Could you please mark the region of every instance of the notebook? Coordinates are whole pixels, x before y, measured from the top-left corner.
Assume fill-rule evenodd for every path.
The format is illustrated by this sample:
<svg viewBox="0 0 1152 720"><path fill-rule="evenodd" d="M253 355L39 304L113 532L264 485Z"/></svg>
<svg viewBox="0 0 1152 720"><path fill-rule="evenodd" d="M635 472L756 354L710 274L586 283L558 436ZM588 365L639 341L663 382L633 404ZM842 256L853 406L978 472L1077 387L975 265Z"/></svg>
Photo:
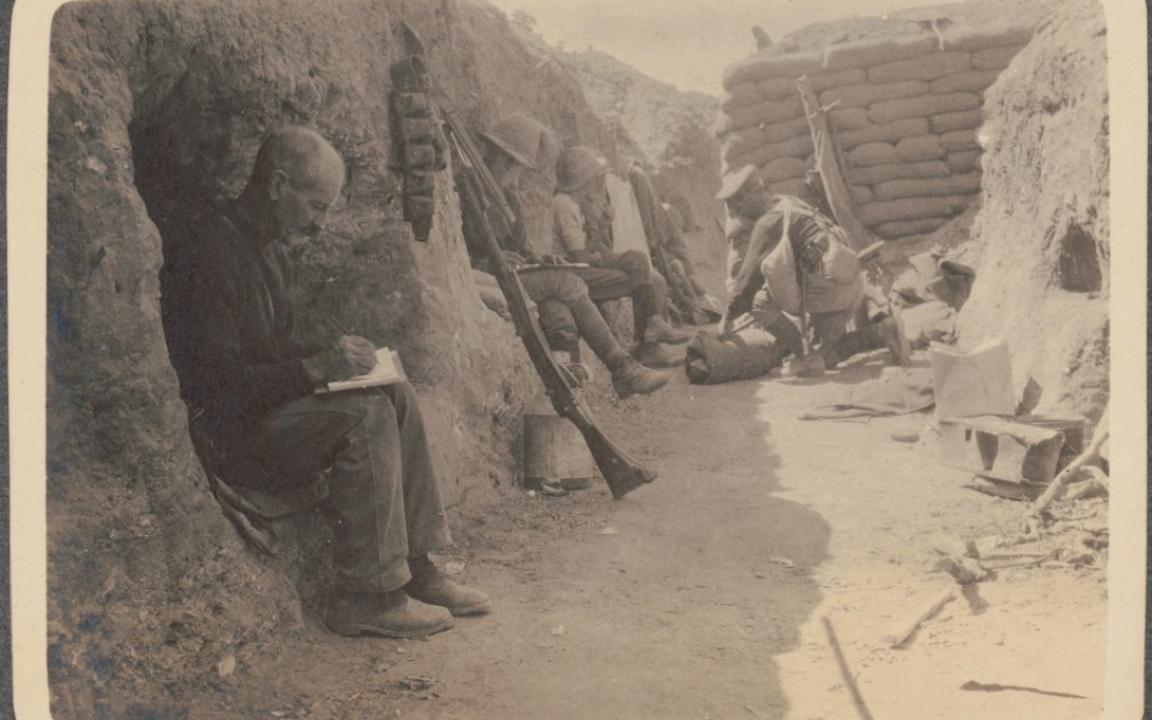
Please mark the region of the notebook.
<svg viewBox="0 0 1152 720"><path fill-rule="evenodd" d="M393 384L406 381L406 376L398 353L386 347L376 349L376 364L372 371L365 374L342 380L327 383L324 387L317 389L315 393L319 394Z"/></svg>

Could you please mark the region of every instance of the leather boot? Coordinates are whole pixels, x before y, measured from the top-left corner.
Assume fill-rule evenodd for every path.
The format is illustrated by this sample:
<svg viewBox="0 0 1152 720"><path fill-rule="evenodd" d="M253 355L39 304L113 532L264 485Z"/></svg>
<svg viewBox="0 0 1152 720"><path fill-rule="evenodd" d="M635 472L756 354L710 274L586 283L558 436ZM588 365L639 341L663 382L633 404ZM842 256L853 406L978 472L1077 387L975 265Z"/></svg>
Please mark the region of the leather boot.
<svg viewBox="0 0 1152 720"><path fill-rule="evenodd" d="M878 322L869 324L860 330L846 333L837 341L831 354L832 366L848 359L857 354L886 347L891 351L893 364L904 366L911 361L911 348L904 331L902 321L896 317L888 317Z"/></svg>
<svg viewBox="0 0 1152 720"><path fill-rule="evenodd" d="M452 616L481 615L491 611L491 602L485 593L454 582L445 578L426 555L409 559L409 566L412 573L412 580L402 588L408 596L426 604L446 608Z"/></svg>
<svg viewBox="0 0 1152 720"><path fill-rule="evenodd" d="M348 593L338 592L330 599L325 620L326 627L333 632L345 636L357 636L368 635L392 638L410 638L426 636L451 628L454 623L451 613L443 607L436 607L412 600L401 590L380 593Z"/></svg>
<svg viewBox="0 0 1152 720"><path fill-rule="evenodd" d="M824 374L826 370L826 363L823 355L817 352L806 356L795 356L786 363L783 370L783 374L787 377L797 377L801 378L818 377Z"/></svg>
<svg viewBox="0 0 1152 720"><path fill-rule="evenodd" d="M902 319L898 316L893 316L868 326L878 335L878 339L883 346L887 346L892 355L893 365L906 366L911 363L911 346L905 332Z"/></svg>
<svg viewBox="0 0 1152 720"><path fill-rule="evenodd" d="M655 316L659 308L657 294L654 284L649 284L635 288L631 296L633 302L634 338L636 342L641 344L645 342L649 323Z"/></svg>
<svg viewBox="0 0 1152 720"><path fill-rule="evenodd" d="M633 359L627 357L612 370L612 382L614 390L620 399L626 399L635 394L650 394L662 388L672 378L669 372L653 370L645 367Z"/></svg>
<svg viewBox="0 0 1152 720"><path fill-rule="evenodd" d="M632 358L647 368L666 368L677 367L683 364L684 356L670 351L661 344L653 342L646 342L638 344L632 354Z"/></svg>
<svg viewBox="0 0 1152 720"><path fill-rule="evenodd" d="M819 353L815 353L805 356L803 352L802 332L789 320L782 316L770 323L766 329L776 338L778 351L783 355L789 353L793 356L784 364L783 375L791 377L814 377L823 374L825 370L825 358Z"/></svg>
<svg viewBox="0 0 1152 720"><path fill-rule="evenodd" d="M845 361L858 354L883 347L883 344L878 341L875 333L868 329L873 326L869 325L865 329L847 332L836 342L830 354L830 365L834 367L840 363Z"/></svg>
<svg viewBox="0 0 1152 720"><path fill-rule="evenodd" d="M649 321L646 333L645 340L649 342L659 342L673 344L681 344L686 343L694 337L694 332L673 328L667 320L662 315L654 315Z"/></svg>
<svg viewBox="0 0 1152 720"><path fill-rule="evenodd" d="M593 352L610 370L631 357L620 345L611 329L594 303L585 295L577 302L568 306L580 334Z"/></svg>
<svg viewBox="0 0 1152 720"><path fill-rule="evenodd" d="M786 317L781 316L767 326L766 330L776 339L777 347L781 353L791 353L796 356L802 355L803 349L802 337L799 329Z"/></svg>

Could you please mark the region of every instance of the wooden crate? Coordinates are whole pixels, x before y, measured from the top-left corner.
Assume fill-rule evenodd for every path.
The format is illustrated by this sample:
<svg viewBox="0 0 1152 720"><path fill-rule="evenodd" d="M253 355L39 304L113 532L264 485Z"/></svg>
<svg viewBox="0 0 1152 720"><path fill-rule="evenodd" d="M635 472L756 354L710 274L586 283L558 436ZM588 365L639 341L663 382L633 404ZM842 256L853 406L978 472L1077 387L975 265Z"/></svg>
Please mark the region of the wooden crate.
<svg viewBox="0 0 1152 720"><path fill-rule="evenodd" d="M944 464L1002 481L1040 485L1047 485L1062 466L1082 449L1086 422L1082 419L1045 416L1030 416L1014 417L987 415L968 418L950 418L941 421L941 437Z"/></svg>

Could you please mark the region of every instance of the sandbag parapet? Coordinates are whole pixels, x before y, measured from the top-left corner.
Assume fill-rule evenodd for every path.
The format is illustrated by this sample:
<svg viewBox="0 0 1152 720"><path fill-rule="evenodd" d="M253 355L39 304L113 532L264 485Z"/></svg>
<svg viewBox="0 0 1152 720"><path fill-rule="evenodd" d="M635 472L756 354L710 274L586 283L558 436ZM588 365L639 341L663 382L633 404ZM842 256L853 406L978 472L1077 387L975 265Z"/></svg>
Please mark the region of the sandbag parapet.
<svg viewBox="0 0 1152 720"><path fill-rule="evenodd" d="M1037 22L1014 20L976 28L959 23L944 29L939 35L928 29L899 36L866 38L788 53L779 45L731 64L722 76L724 95L716 130L723 143L722 172L730 173L750 164L760 168L771 191L803 190L804 173L812 167L813 143L795 82L804 75L823 106L831 108L830 116L847 163L846 175L858 212L868 227L885 239L898 239L931 231L966 208L979 194L981 173L979 131L983 121L983 95L1031 38Z"/></svg>

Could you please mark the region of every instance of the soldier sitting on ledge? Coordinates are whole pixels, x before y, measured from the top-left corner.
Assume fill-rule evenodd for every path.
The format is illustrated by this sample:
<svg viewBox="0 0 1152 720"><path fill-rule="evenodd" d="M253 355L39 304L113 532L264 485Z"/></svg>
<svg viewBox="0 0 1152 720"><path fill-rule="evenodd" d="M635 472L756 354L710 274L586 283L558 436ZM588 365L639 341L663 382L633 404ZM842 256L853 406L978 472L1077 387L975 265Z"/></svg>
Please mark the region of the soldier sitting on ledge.
<svg viewBox="0 0 1152 720"><path fill-rule="evenodd" d="M621 399L637 394L649 394L661 389L670 379L671 374L646 367L622 348L594 303L590 288L577 268L544 266L520 272L519 277L524 290L538 306L540 322L552 351L575 356L581 337L611 373L614 390ZM516 265L526 261L540 263L529 245L525 223L519 219L522 210L519 180L524 170L544 170L546 178L558 149L552 131L534 119L517 112L501 119L489 131L479 133L485 162L518 218L513 228L505 228L499 239L508 258ZM486 251L482 244L477 228L478 219L466 209L463 220L463 232L475 266L484 267ZM626 284L619 284L614 297L623 297L628 291ZM500 226L498 216L491 219Z"/></svg>
<svg viewBox="0 0 1152 720"><path fill-rule="evenodd" d="M329 382L364 373L375 365L375 347L366 339L345 335L330 347L299 342L290 296L293 269L286 248L315 239L343 188L345 165L337 150L310 128L288 127L272 133L259 149L250 178L240 197L206 217L190 218L171 239L161 274L162 316L170 358L191 418L212 443L229 484L273 493L291 493L330 467L328 499L336 514L334 553L336 583L326 615L326 627L343 635L420 636L451 628L454 616L487 613L491 605L485 594L444 579L427 555L452 542L416 394L407 383L314 395L314 391Z"/></svg>

